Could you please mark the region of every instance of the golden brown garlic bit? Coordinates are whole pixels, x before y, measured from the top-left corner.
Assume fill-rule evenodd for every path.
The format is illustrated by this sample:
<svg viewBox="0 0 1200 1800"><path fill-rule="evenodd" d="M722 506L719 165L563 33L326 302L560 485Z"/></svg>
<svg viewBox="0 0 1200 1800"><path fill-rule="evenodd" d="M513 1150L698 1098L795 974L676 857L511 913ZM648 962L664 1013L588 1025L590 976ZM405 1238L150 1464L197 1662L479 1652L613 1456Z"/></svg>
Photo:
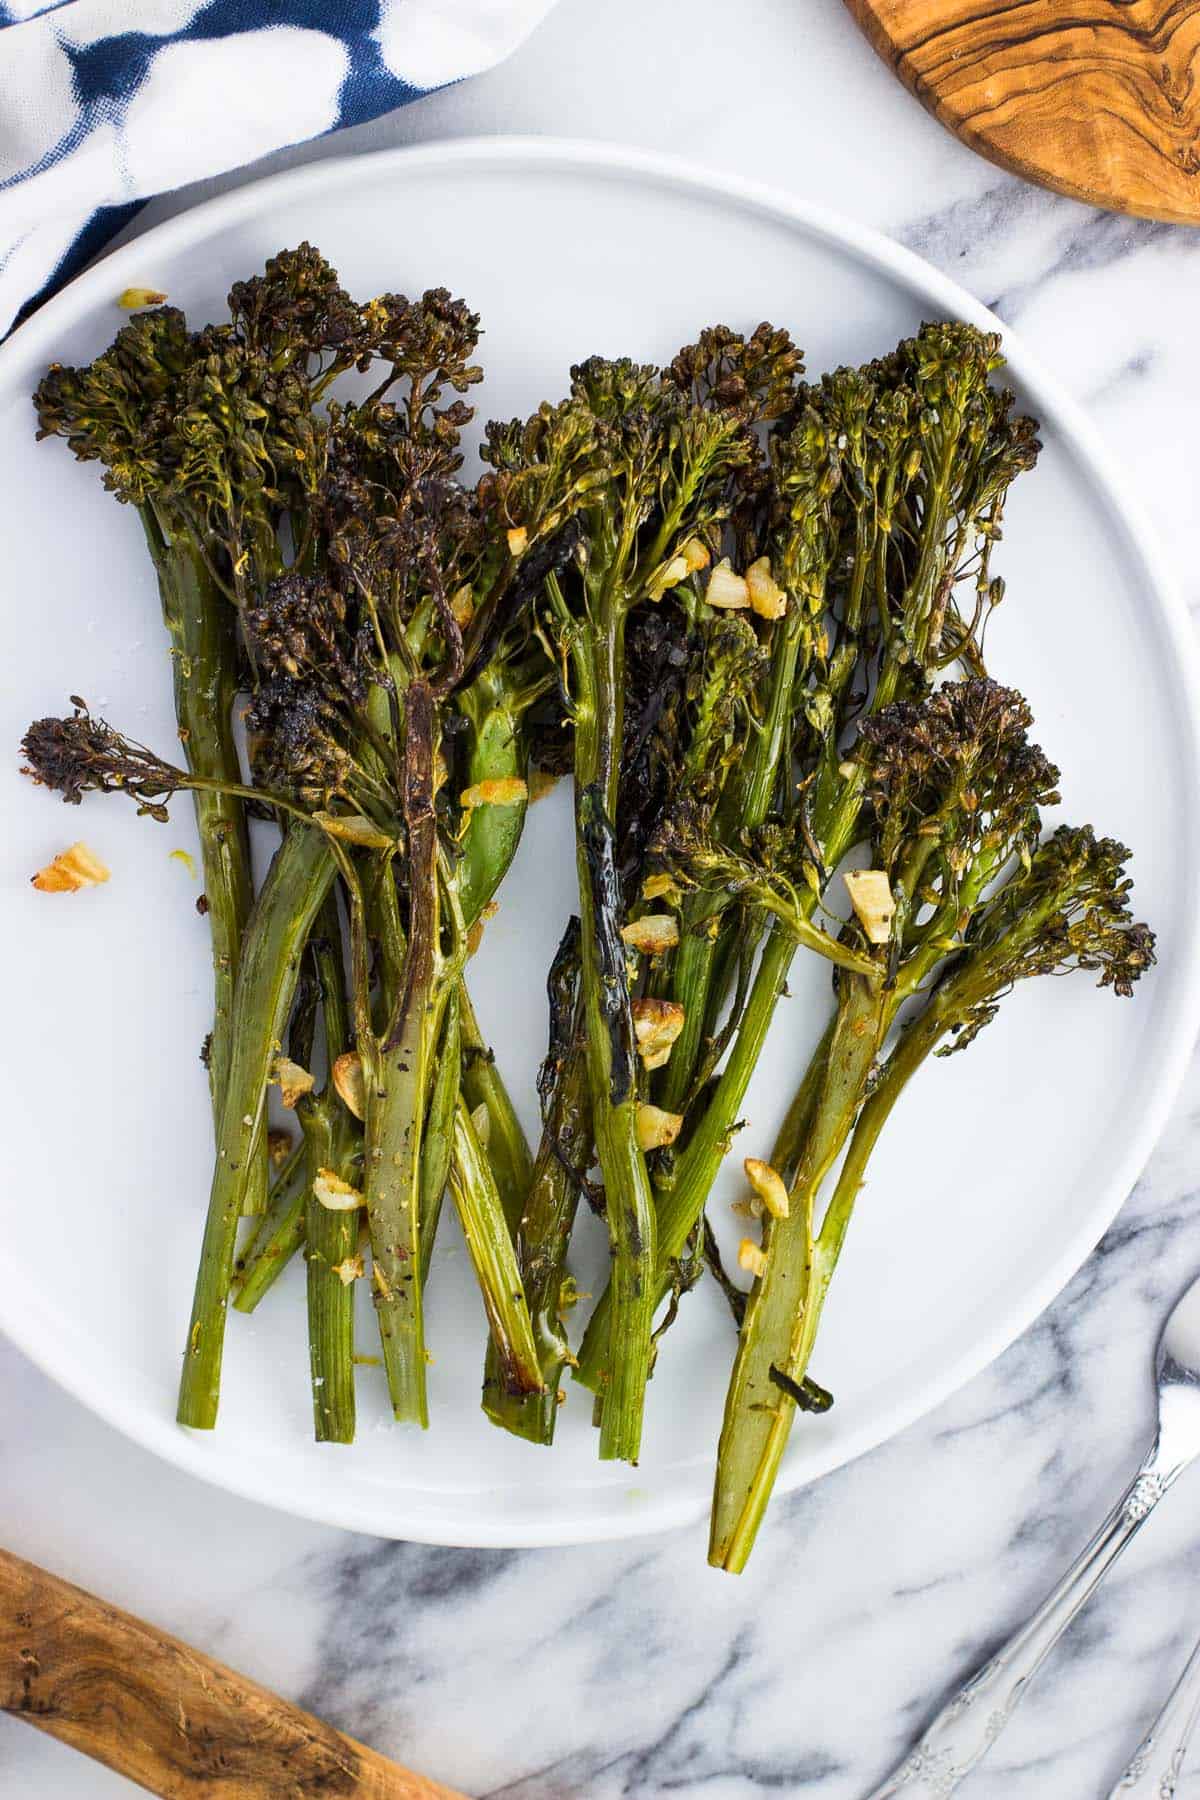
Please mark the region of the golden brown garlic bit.
<svg viewBox="0 0 1200 1800"><path fill-rule="evenodd" d="M337 815L324 811L317 811L312 815L314 820L327 834L358 847L373 849L386 849L393 846L394 839L360 814Z"/></svg>
<svg viewBox="0 0 1200 1800"><path fill-rule="evenodd" d="M745 1237L739 1245L737 1259L739 1267L756 1278L761 1278L765 1273L768 1265L766 1254L760 1246L751 1239Z"/></svg>
<svg viewBox="0 0 1200 1800"><path fill-rule="evenodd" d="M291 1111L304 1096L312 1091L315 1084L313 1075L293 1060L285 1056L278 1056L275 1061L272 1078L279 1084L282 1104Z"/></svg>
<svg viewBox="0 0 1200 1800"><path fill-rule="evenodd" d="M528 799L528 785L521 777L497 777L484 780L463 790L460 795L460 805L467 811L482 805L512 806L522 803Z"/></svg>
<svg viewBox="0 0 1200 1800"><path fill-rule="evenodd" d="M668 872L659 872L646 877L642 887L642 898L648 902L664 897L672 904L677 904L681 897L681 892L675 878Z"/></svg>
<svg viewBox="0 0 1200 1800"><path fill-rule="evenodd" d="M671 914L648 914L622 927L620 935L627 946L646 955L656 955L676 946L679 941L679 928L677 919Z"/></svg>
<svg viewBox="0 0 1200 1800"><path fill-rule="evenodd" d="M786 611L787 602L786 593L773 578L769 559L763 556L750 564L746 571L746 577L750 606L757 615L768 620L775 620L783 616Z"/></svg>
<svg viewBox="0 0 1200 1800"><path fill-rule="evenodd" d="M109 868L80 840L58 855L31 878L33 887L43 892L71 892L105 883L110 879Z"/></svg>
<svg viewBox="0 0 1200 1800"><path fill-rule="evenodd" d="M681 1115L669 1112L648 1103L639 1103L636 1116L636 1134L639 1147L645 1152L668 1146L677 1140L684 1120Z"/></svg>
<svg viewBox="0 0 1200 1800"><path fill-rule="evenodd" d="M364 1120L366 1106L365 1083L361 1058L357 1052L349 1051L338 1056L333 1063L331 1075L334 1088L343 1103L357 1120Z"/></svg>
<svg viewBox="0 0 1200 1800"><path fill-rule="evenodd" d="M681 1033L685 1020L685 1010L679 1002L649 997L634 999L631 1008L638 1053L646 1069L653 1070L661 1067L668 1061L672 1046Z"/></svg>
<svg viewBox="0 0 1200 1800"><path fill-rule="evenodd" d="M363 1204L363 1196L361 1192L346 1182L333 1171L325 1168L319 1168L314 1178L312 1191L315 1198L328 1211L353 1211Z"/></svg>
<svg viewBox="0 0 1200 1800"><path fill-rule="evenodd" d="M895 908L888 875L883 870L861 870L848 872L844 879L854 911L869 942L876 945L889 943Z"/></svg>
<svg viewBox="0 0 1200 1800"><path fill-rule="evenodd" d="M365 1273L364 1259L362 1253L356 1253L346 1257L342 1262L333 1266L332 1272L338 1276L344 1286L350 1286L354 1281L363 1277Z"/></svg>
<svg viewBox="0 0 1200 1800"><path fill-rule="evenodd" d="M781 1176L771 1165L757 1158L747 1157L744 1161L744 1170L754 1192L767 1212L776 1218L787 1218L789 1210L789 1200L787 1188Z"/></svg>
<svg viewBox="0 0 1200 1800"><path fill-rule="evenodd" d="M164 304L168 297L166 292L146 287L129 287L122 291L117 300L118 306L125 310L135 310Z"/></svg>
<svg viewBox="0 0 1200 1800"><path fill-rule="evenodd" d="M746 579L733 570L730 560L727 556L716 564L709 579L705 597L710 606L723 610L745 610L751 606L750 590Z"/></svg>
<svg viewBox="0 0 1200 1800"><path fill-rule="evenodd" d="M520 557L525 551L528 541L528 532L525 526L510 528L506 534L509 553L514 559Z"/></svg>

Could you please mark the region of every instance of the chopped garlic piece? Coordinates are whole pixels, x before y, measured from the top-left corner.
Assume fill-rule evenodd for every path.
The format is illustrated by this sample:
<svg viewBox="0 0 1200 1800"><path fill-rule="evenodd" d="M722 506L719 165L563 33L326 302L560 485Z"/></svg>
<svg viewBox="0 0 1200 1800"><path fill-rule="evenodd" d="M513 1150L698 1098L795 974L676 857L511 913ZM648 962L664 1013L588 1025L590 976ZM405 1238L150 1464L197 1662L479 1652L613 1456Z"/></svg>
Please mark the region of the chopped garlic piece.
<svg viewBox="0 0 1200 1800"><path fill-rule="evenodd" d="M681 547L680 554L686 563L689 572L697 572L708 566L711 560L710 552L700 539L693 538Z"/></svg>
<svg viewBox="0 0 1200 1800"><path fill-rule="evenodd" d="M361 1058L357 1052L351 1051L339 1055L334 1061L331 1073L335 1090L347 1108L355 1118L361 1121L365 1118L366 1103L365 1082Z"/></svg>
<svg viewBox="0 0 1200 1800"><path fill-rule="evenodd" d="M337 1265L333 1265L332 1272L338 1276L344 1286L350 1286L354 1281L363 1277L365 1273L364 1259L362 1253L355 1253L347 1257Z"/></svg>
<svg viewBox="0 0 1200 1800"><path fill-rule="evenodd" d="M315 1176L312 1189L314 1197L325 1209L333 1211L355 1211L363 1202L363 1196L360 1191L344 1181L334 1172L325 1168L319 1168Z"/></svg>
<svg viewBox="0 0 1200 1800"><path fill-rule="evenodd" d="M744 1159L744 1172L762 1205L774 1218L787 1218L789 1211L789 1199L786 1186L781 1176L771 1165L757 1158L748 1157Z"/></svg>
<svg viewBox="0 0 1200 1800"><path fill-rule="evenodd" d="M773 578L769 559L764 556L751 563L746 572L746 581L749 594L750 605L756 614L765 619L774 620L782 617L786 610L787 602L786 593Z"/></svg>
<svg viewBox="0 0 1200 1800"><path fill-rule="evenodd" d="M745 578L737 574L732 568L730 560L727 556L715 566L710 577L705 596L710 606L725 610L743 610L749 608L751 603L749 586Z"/></svg>
<svg viewBox="0 0 1200 1800"><path fill-rule="evenodd" d="M846 873L844 880L855 912L870 943L880 945L888 943L895 909L889 878L885 870L861 870Z"/></svg>
<svg viewBox="0 0 1200 1800"><path fill-rule="evenodd" d="M642 886L642 898L648 902L660 898L665 898L673 904L677 903L681 896L678 884L673 876L665 871L647 877Z"/></svg>
<svg viewBox="0 0 1200 1800"><path fill-rule="evenodd" d="M648 1103L638 1103L636 1119L636 1133L639 1146L644 1152L667 1146L675 1142L679 1135L683 1121L682 1115L669 1112Z"/></svg>
<svg viewBox="0 0 1200 1800"><path fill-rule="evenodd" d="M104 883L110 879L110 871L81 840L59 854L31 878L33 887L44 892L70 892Z"/></svg>
<svg viewBox="0 0 1200 1800"><path fill-rule="evenodd" d="M168 296L165 292L146 287L129 287L120 294L117 301L118 306L125 310L133 310L160 305L166 302Z"/></svg>
<svg viewBox="0 0 1200 1800"><path fill-rule="evenodd" d="M621 930L621 937L626 945L644 954L654 956L677 945L679 941L679 925L674 916L667 914L649 914L624 926Z"/></svg>
<svg viewBox="0 0 1200 1800"><path fill-rule="evenodd" d="M460 795L460 805L467 811L483 805L513 806L526 801L528 797L528 784L520 777L498 777L484 780L463 790Z"/></svg>
<svg viewBox="0 0 1200 1800"><path fill-rule="evenodd" d="M510 554L514 559L520 557L526 549L528 541L528 532L526 527L522 526L509 529L506 535Z"/></svg>
<svg viewBox="0 0 1200 1800"><path fill-rule="evenodd" d="M284 1056L276 1057L272 1078L280 1085L282 1106L293 1110L301 1098L312 1091L315 1084L313 1075L296 1062Z"/></svg>
<svg viewBox="0 0 1200 1800"><path fill-rule="evenodd" d="M760 1246L747 1237L739 1245L737 1259L740 1269L760 1279L765 1275L768 1264L766 1255Z"/></svg>
<svg viewBox="0 0 1200 1800"><path fill-rule="evenodd" d="M665 592L679 585L687 578L690 571L688 563L682 555L676 555L659 573L648 590L648 597L657 603Z"/></svg>
<svg viewBox="0 0 1200 1800"><path fill-rule="evenodd" d="M312 815L314 821L328 834L358 847L384 849L393 847L394 839L361 814L338 815L318 810Z"/></svg>
<svg viewBox="0 0 1200 1800"><path fill-rule="evenodd" d="M646 1069L653 1070L663 1066L668 1060L674 1043L681 1033L685 1020L685 1009L678 1002L648 997L634 1000L631 1007L638 1052Z"/></svg>

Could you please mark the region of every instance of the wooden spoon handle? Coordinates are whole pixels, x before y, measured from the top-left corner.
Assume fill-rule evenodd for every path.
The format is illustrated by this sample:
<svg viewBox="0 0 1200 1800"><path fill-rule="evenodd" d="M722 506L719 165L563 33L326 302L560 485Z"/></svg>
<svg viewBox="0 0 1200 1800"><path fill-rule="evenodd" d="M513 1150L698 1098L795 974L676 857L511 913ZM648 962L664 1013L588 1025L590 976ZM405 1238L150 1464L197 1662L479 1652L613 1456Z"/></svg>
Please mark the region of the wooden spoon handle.
<svg viewBox="0 0 1200 1800"><path fill-rule="evenodd" d="M166 1800L352 1800L463 1800L453 1791L405 1769L180 1642L38 1567L0 1550L0 1707L80 1750Z"/></svg>

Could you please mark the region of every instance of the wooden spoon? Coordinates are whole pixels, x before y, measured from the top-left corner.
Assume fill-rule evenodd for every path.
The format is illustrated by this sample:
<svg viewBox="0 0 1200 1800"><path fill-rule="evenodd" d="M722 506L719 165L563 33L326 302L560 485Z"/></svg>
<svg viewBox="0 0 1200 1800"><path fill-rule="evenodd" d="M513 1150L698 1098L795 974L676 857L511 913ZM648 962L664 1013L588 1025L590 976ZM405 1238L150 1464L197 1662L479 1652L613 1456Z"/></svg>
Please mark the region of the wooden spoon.
<svg viewBox="0 0 1200 1800"><path fill-rule="evenodd" d="M453 1790L405 1769L184 1644L32 1564L0 1550L0 1706L122 1774L164 1800L322 1800L463 1800Z"/></svg>

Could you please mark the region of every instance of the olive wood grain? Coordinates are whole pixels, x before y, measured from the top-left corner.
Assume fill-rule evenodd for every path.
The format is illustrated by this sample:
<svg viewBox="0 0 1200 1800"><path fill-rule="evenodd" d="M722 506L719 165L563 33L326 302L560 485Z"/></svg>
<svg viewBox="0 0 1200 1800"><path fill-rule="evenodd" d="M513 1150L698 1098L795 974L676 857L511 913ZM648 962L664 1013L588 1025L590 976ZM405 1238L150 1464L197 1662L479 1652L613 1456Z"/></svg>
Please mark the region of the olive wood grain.
<svg viewBox="0 0 1200 1800"><path fill-rule="evenodd" d="M405 1769L171 1637L13 1555L0 1551L0 1706L168 1800L382 1800L462 1800L453 1791Z"/></svg>
<svg viewBox="0 0 1200 1800"><path fill-rule="evenodd" d="M1186 224L1200 224L1200 0L1006 0L846 0L849 8L883 59L946 127L975 150L1024 177L1100 207Z"/></svg>

